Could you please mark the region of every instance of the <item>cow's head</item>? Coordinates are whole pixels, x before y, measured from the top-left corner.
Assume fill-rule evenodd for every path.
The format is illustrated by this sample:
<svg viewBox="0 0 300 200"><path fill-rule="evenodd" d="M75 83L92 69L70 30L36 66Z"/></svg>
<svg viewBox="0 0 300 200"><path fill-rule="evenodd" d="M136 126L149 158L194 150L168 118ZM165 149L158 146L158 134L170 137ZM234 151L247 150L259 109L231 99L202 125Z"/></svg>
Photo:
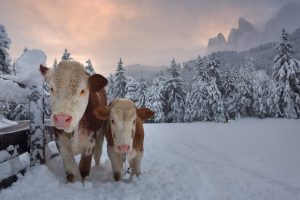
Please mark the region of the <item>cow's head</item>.
<svg viewBox="0 0 300 200"><path fill-rule="evenodd" d="M104 120L108 120L108 124L110 122L111 132L114 144L114 151L118 153L127 153L132 151L133 141L135 134L137 122L139 120L142 122L154 116L154 112L147 108L136 108L134 104L131 100L127 99L116 99L108 106L110 107L104 106L97 107L94 111L94 115L99 119Z"/></svg>
<svg viewBox="0 0 300 200"><path fill-rule="evenodd" d="M78 124L84 113L87 107L89 99L89 94L96 92L103 88L107 83L107 79L101 75L97 74L90 76L85 72L83 65L78 62L74 61L63 61L54 69L50 69L42 65L40 66L40 70L45 79L48 83L50 87L51 108L52 112L51 119L51 123L57 128L65 131L66 132L72 132Z"/></svg>

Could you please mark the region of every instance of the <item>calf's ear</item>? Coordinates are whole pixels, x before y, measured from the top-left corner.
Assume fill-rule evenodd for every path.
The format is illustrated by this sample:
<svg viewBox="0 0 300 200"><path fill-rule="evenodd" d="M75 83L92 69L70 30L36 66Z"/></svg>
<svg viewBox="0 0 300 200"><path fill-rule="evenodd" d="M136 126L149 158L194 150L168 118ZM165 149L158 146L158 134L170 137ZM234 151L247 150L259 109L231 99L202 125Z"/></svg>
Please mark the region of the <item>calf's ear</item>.
<svg viewBox="0 0 300 200"><path fill-rule="evenodd" d="M100 105L94 109L93 113L98 119L103 120L108 120L109 118L109 113L110 111L108 106L104 105Z"/></svg>
<svg viewBox="0 0 300 200"><path fill-rule="evenodd" d="M99 74L95 74L89 77L88 81L90 92L96 92L100 90L107 85L108 82L106 78Z"/></svg>
<svg viewBox="0 0 300 200"><path fill-rule="evenodd" d="M147 108L138 108L137 110L137 114L140 119L144 121L153 117L155 114L153 111Z"/></svg>

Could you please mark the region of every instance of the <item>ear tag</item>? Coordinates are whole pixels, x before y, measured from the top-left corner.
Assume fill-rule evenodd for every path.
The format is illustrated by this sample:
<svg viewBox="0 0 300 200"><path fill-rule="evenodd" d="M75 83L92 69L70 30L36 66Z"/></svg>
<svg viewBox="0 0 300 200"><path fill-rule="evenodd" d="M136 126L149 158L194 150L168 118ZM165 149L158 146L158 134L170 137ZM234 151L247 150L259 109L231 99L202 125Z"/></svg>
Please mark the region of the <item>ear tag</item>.
<svg viewBox="0 0 300 200"><path fill-rule="evenodd" d="M131 174L131 170L128 159L128 155L126 153L124 156L123 162L124 170L123 179L125 182L129 182L130 180Z"/></svg>

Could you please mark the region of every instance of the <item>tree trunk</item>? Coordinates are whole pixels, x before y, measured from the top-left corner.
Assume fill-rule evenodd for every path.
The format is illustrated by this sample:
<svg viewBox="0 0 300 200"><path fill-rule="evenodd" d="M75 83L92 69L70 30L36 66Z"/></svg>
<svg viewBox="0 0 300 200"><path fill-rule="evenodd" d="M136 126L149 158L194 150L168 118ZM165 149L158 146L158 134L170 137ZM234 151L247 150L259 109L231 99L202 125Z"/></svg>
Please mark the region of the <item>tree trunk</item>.
<svg viewBox="0 0 300 200"><path fill-rule="evenodd" d="M43 95L42 88L34 86L31 89L31 94L29 98L30 121L30 138L29 136L30 142L29 140L30 148L30 166L34 166L37 163L44 164L45 162L45 135L44 122L43 124L44 118L43 99Z"/></svg>

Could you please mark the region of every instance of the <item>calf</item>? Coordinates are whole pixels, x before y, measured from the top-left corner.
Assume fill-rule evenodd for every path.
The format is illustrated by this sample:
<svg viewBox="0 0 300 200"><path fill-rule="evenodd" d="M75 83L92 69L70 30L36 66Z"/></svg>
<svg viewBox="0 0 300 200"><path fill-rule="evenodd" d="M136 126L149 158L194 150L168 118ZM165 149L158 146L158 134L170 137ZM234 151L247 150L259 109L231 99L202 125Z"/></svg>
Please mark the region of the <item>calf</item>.
<svg viewBox="0 0 300 200"><path fill-rule="evenodd" d="M154 116L154 112L146 108L136 108L134 104L131 100L127 99L114 99L108 107L103 105L96 108L94 112L95 116L99 119L103 120L107 120L105 129L104 131L108 146L108 155L111 161L114 178L115 181L119 181L122 177L123 167L123 163L125 155L127 154L130 165L132 169L131 175L136 175L138 176L141 172L141 161L143 156L144 148L143 150L144 134L143 121L150 118Z"/></svg>
<svg viewBox="0 0 300 200"><path fill-rule="evenodd" d="M54 70L41 65L40 70L49 84L50 88L50 98L52 114L51 117L51 122L54 127L54 132L56 136L56 141L64 166L67 180L72 182L77 171L77 166L73 155L81 154L81 159L79 165L79 170L82 180L89 175L92 157L95 147L97 133L102 141L103 141L104 134L99 133L103 122L93 115L93 110L101 105L107 105L106 93L103 87L107 84L107 79L98 74L90 76L85 72L83 65L75 61L62 61ZM99 158L101 154L101 149L98 149L96 154Z"/></svg>

